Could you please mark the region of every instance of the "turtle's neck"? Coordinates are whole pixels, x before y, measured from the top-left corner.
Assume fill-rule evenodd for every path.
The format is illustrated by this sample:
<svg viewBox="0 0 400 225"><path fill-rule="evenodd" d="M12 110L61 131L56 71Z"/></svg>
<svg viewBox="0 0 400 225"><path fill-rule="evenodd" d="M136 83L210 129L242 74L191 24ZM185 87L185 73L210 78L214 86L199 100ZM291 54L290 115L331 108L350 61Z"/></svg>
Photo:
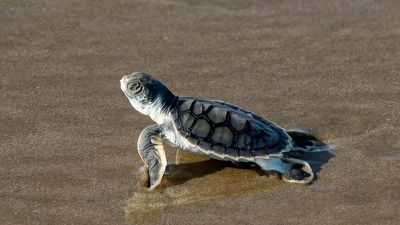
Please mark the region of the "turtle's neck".
<svg viewBox="0 0 400 225"><path fill-rule="evenodd" d="M165 92L163 95L158 98L157 99L154 103L149 106L149 114L150 118L158 124L163 124L168 120L170 119L169 113L176 108L177 103L179 99L179 97L170 92Z"/></svg>

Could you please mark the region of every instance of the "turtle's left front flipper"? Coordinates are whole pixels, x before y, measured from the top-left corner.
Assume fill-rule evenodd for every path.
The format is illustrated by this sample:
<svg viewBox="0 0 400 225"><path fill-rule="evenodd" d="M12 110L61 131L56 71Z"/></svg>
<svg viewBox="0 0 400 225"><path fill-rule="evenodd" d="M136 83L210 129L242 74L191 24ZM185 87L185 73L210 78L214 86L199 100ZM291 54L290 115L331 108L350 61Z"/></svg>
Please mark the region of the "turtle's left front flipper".
<svg viewBox="0 0 400 225"><path fill-rule="evenodd" d="M167 163L165 154L162 143L163 130L161 126L157 124L155 124L145 128L141 133L138 140L138 151L141 158L144 162L147 169L149 180L149 188L154 189L161 181L163 175L165 171Z"/></svg>

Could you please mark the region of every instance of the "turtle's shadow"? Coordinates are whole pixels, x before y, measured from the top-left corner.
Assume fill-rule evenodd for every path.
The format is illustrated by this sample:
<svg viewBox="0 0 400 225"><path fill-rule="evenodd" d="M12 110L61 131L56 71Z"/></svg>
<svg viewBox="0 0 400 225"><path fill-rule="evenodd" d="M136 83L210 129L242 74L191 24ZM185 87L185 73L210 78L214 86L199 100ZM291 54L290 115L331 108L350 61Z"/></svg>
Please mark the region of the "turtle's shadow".
<svg viewBox="0 0 400 225"><path fill-rule="evenodd" d="M217 172L229 167L251 170L253 170L259 174L265 174L255 163L235 163L211 159L207 160L170 165L169 168L171 170L171 174L165 177L170 185L177 185L182 184L192 179L203 177ZM304 133L299 133L292 131L288 131L289 135L298 143L304 144L306 146L311 143L313 144L313 151L302 153L294 151L286 154L289 157L293 157L307 161L310 165L314 173L318 173L322 168L322 166L328 162L334 155L329 151L330 147L318 138L312 135Z"/></svg>
<svg viewBox="0 0 400 225"><path fill-rule="evenodd" d="M185 163L169 165L169 169L171 170L171 174L166 177L168 181L171 185L177 185L182 184L192 179L203 177L216 172L222 170L227 167L232 163L229 162L216 160L212 159L202 161Z"/></svg>
<svg viewBox="0 0 400 225"><path fill-rule="evenodd" d="M199 178L215 173L222 170L226 168L236 168L246 170L252 170L261 175L267 174L261 170L256 164L252 163L247 163L243 162L235 163L227 161L223 161L212 159L202 161L169 165L170 171L171 169L171 174L165 177L168 181L171 186L178 185L182 184L192 179ZM257 174L254 175L257 176Z"/></svg>

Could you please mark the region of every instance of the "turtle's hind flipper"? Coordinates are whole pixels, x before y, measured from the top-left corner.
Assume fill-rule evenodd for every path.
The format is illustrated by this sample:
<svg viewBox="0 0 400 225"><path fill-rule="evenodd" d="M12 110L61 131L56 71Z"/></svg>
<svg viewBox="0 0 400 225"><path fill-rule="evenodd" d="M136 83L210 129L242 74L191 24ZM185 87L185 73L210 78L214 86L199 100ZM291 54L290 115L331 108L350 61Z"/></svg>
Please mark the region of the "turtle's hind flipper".
<svg viewBox="0 0 400 225"><path fill-rule="evenodd" d="M267 159L261 158L256 158L255 162L265 171L272 171L270 170L276 171L282 174L283 180L292 183L301 183L306 184L311 182L314 178L314 174L311 168L307 162L298 159L288 158L275 157L271 157Z"/></svg>
<svg viewBox="0 0 400 225"><path fill-rule="evenodd" d="M292 139L294 145L292 150L287 152L283 153L284 158L292 158L301 160L307 162L311 166L314 173L319 172L322 168L322 166L328 162L334 155L332 154L333 146L325 143L317 137L313 135L300 130L289 130L287 132Z"/></svg>
<svg viewBox="0 0 400 225"><path fill-rule="evenodd" d="M314 173L308 162L299 159L289 158L282 158L282 161L287 164L291 165L289 170L285 173L282 175L283 180L292 183L296 183L307 184L313 181L314 177Z"/></svg>
<svg viewBox="0 0 400 225"><path fill-rule="evenodd" d="M288 130L287 133L292 139L294 146L294 150L298 151L307 152L320 152L329 151L330 148L331 147L324 143L315 136L304 131L298 130Z"/></svg>

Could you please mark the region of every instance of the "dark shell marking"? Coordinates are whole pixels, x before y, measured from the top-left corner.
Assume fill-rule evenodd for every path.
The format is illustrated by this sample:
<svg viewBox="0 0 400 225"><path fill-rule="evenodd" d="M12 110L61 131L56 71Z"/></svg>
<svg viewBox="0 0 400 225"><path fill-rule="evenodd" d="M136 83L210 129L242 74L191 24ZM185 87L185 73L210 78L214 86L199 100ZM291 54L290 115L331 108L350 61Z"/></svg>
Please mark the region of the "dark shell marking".
<svg viewBox="0 0 400 225"><path fill-rule="evenodd" d="M222 155L228 155L234 157L244 157L265 156L271 154L278 153L290 147L291 143L291 139L282 128L269 121L250 112L244 110L238 107L224 102L201 100L189 98L181 98L178 103L178 107L175 113L177 127L179 132L193 144L198 145L203 149Z"/></svg>

